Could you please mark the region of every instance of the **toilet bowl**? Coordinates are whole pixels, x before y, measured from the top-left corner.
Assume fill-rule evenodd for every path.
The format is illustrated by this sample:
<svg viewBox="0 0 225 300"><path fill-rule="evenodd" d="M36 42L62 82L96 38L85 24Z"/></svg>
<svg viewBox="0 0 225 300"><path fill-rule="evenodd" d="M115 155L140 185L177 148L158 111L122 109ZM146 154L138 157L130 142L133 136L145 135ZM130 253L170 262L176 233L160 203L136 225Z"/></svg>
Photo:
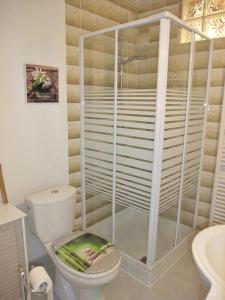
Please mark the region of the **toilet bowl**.
<svg viewBox="0 0 225 300"><path fill-rule="evenodd" d="M118 273L121 261L121 257L116 247L106 240L90 233L80 231L72 232L75 207L76 189L71 186L67 185L49 189L27 196L25 200L27 209L28 220L33 234L37 235L40 240L43 244L55 267L54 293L62 300L105 300L104 291L104 286L113 280Z"/></svg>

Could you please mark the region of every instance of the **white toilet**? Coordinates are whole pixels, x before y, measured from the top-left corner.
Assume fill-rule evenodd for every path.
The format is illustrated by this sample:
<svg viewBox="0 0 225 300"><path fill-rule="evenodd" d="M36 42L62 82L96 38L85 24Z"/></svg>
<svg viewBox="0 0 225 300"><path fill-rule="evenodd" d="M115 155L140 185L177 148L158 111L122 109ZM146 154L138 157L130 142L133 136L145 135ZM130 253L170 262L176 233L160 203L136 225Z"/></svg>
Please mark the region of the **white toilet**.
<svg viewBox="0 0 225 300"><path fill-rule="evenodd" d="M55 266L55 274L54 291L61 300L105 300L103 286L115 278L119 270L121 258L118 250L106 240L92 234L81 232L72 232L75 212L76 190L73 186L66 185L41 191L28 196L25 198L28 218L32 233L38 236L38 237L45 247Z"/></svg>

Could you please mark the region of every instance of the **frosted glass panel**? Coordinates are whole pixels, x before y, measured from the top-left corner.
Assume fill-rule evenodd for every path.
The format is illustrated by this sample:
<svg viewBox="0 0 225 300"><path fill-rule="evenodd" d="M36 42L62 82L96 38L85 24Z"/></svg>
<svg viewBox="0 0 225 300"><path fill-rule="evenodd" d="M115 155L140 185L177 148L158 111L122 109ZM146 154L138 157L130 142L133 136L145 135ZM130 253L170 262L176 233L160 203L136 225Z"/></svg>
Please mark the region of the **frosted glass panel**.
<svg viewBox="0 0 225 300"><path fill-rule="evenodd" d="M119 31L119 46L118 71L119 79L118 83L117 144L116 189L116 208L118 209L115 219L115 232L116 244L120 249L133 258L145 263L147 256L148 229L150 205L151 201L152 163L154 140L155 116L156 92L158 57L159 22L151 24L147 24Z"/></svg>
<svg viewBox="0 0 225 300"><path fill-rule="evenodd" d="M109 35L99 35L84 39L84 149L85 171L85 192L86 218L88 231L112 241L112 197L113 175L113 129L114 77L114 42L115 44L114 33ZM103 226L101 222L105 222Z"/></svg>
<svg viewBox="0 0 225 300"><path fill-rule="evenodd" d="M210 42L207 40L200 40L198 35L195 34L195 49L193 57L193 73L191 91L189 103L187 110L188 113L187 118L187 123L185 145L185 149L183 165L183 183L181 189L181 194L180 215L178 235L178 242L181 242L189 233L194 226L194 222L198 188L201 157L204 121L206 97L207 77L207 73L209 57L209 52ZM184 227L189 227L189 230L183 230ZM204 56L201 54L204 49ZM201 64L199 59L201 56ZM202 71L198 71L200 67ZM201 76L199 76L199 72L201 72Z"/></svg>
<svg viewBox="0 0 225 300"><path fill-rule="evenodd" d="M156 259L159 260L175 247L175 242L179 204L180 189L182 173L182 163L185 139L185 126L187 103L187 98L189 71L190 55L191 43L182 43L180 37L182 33L189 39L191 39L191 32L171 23L169 52L169 63L167 85L166 113L164 139L163 156L160 193L159 218L157 240L157 252ZM183 231L189 231L189 226L183 226Z"/></svg>

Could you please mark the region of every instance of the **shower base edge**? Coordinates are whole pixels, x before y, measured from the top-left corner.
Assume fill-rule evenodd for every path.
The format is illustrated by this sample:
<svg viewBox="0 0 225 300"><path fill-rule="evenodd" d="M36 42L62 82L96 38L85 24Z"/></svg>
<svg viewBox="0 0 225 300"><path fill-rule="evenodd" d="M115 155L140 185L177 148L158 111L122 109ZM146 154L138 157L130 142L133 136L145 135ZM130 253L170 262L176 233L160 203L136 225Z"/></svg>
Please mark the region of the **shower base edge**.
<svg viewBox="0 0 225 300"><path fill-rule="evenodd" d="M126 272L137 280L141 282L150 287L180 259L191 247L192 241L197 232L193 231L174 249L169 252L164 258L156 262L154 266L148 267L141 262L134 259L121 251L122 258L121 269Z"/></svg>

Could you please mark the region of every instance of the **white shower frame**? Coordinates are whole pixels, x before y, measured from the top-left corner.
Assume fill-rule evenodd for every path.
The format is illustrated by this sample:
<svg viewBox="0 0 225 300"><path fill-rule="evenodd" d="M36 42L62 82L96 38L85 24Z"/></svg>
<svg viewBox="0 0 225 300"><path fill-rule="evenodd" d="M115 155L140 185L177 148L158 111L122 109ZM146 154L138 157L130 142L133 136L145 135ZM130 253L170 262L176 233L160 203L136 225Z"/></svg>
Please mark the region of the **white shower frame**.
<svg viewBox="0 0 225 300"><path fill-rule="evenodd" d="M194 42L195 33L207 40L212 41L209 37L203 33L193 28L177 17L167 11L162 13L145 18L114 26L86 34L80 37L80 89L81 137L81 191L82 229L86 232L85 185L85 172L84 149L84 141L83 137L84 129L84 56L84 39L110 32L115 32L115 45L114 54L115 58L114 69L114 118L113 131L114 135L113 146L113 166L112 213L112 242L115 243L115 203L116 181L116 153L117 103L118 77L118 34L120 30L126 29L145 24L148 24L160 21L159 47L157 78L156 112L155 119L155 130L152 177L151 199L155 199L150 204L147 257L147 267L150 268L155 264L156 254L157 231L158 221L158 215L160 196L160 187L162 163L164 132L164 127L167 85L169 53L169 47L170 27L171 21L174 23L191 32L191 43L187 99L187 109L188 107L191 94L192 82L192 76L194 49ZM210 72L212 45L209 51L208 77L206 91L205 108L205 115L207 110L210 80ZM178 242L178 229L180 217L179 211L183 201L179 198L178 214L176 230L175 246L173 250L167 254L167 256L183 242ZM196 226L197 210L199 199L199 186L198 190L195 209L195 213L193 231ZM184 157L183 155L182 166L182 175L184 168ZM185 131L186 131L188 118L186 118ZM130 258L135 264L135 259ZM198 185L200 185L200 180L198 180ZM180 198L182 193L180 191ZM203 137L205 135L203 131ZM200 171L199 178L200 179Z"/></svg>

